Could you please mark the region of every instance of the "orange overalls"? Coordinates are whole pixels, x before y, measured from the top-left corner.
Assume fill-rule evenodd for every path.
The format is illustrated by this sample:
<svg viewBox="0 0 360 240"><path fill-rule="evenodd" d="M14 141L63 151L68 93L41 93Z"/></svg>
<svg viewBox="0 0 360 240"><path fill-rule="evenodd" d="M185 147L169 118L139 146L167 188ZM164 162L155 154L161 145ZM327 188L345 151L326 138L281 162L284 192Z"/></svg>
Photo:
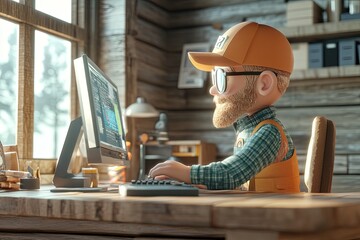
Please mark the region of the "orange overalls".
<svg viewBox="0 0 360 240"><path fill-rule="evenodd" d="M252 133L253 134L262 126L265 124L271 124L275 126L279 131L281 135L281 146L279 151L278 156L274 163L271 164L258 173L254 178L250 180L249 190L252 191L268 192L287 193L293 193L300 192L300 179L298 165L297 155L295 149L291 158L285 161L281 161L287 153L288 147L287 140L286 136L282 127L279 123L274 120L269 119L261 122L256 126Z"/></svg>

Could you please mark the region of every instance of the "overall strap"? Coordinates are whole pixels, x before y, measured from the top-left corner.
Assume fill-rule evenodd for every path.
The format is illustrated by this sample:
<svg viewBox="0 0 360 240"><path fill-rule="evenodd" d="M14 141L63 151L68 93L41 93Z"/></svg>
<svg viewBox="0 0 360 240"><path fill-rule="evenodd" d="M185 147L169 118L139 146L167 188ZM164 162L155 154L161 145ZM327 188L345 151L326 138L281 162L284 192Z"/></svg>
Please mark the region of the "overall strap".
<svg viewBox="0 0 360 240"><path fill-rule="evenodd" d="M272 119L268 119L259 123L254 129L251 134L251 136L255 134L262 126L266 124L270 124L274 126L279 130L281 137L281 142L280 146L279 151L275 160L273 163L275 163L279 162L285 157L287 152L288 152L288 143L287 138L284 132L282 127L279 123ZM250 180L249 185L249 190L251 191L255 191L255 177L254 177Z"/></svg>

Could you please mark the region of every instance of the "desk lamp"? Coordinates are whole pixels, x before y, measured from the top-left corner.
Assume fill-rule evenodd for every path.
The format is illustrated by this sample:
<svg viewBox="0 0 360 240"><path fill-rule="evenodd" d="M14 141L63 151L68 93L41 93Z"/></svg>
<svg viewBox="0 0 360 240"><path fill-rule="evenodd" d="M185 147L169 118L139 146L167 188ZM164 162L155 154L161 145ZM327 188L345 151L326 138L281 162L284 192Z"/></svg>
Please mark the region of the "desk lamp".
<svg viewBox="0 0 360 240"><path fill-rule="evenodd" d="M144 98L140 97L137 97L136 102L132 104L127 108L125 112L126 116L130 117L139 118L149 118L156 117L160 114L159 113L152 105L146 102ZM145 177L145 145L143 145L147 142L148 138L143 133L140 137L140 152L139 165L140 163L139 170L139 175L138 179L142 181Z"/></svg>
<svg viewBox="0 0 360 240"><path fill-rule="evenodd" d="M143 118L147 118L156 117L160 114L159 113L151 104L147 103L145 99L142 97L137 97L136 102L132 104L127 108L125 112L127 117Z"/></svg>

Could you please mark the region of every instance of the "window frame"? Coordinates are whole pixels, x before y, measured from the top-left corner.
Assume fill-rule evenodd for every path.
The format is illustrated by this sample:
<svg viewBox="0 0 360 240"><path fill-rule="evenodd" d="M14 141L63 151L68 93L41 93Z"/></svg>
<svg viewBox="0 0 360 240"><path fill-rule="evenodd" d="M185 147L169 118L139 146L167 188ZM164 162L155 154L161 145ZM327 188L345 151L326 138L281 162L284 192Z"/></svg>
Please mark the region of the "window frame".
<svg viewBox="0 0 360 240"><path fill-rule="evenodd" d="M74 59L86 50L87 42L88 36L91 36L92 29L85 31L84 27L91 14L92 9L87 7L88 1L84 0L72 0L72 23L68 23L35 9L35 0L22 0L18 3L11 0L0 1L0 18L19 24L19 34L18 89L18 106L16 140L18 155L19 160L29 160L33 159L33 153L34 113L34 46L35 30L39 30L46 33L71 41L71 58ZM79 107L74 72L72 69L70 100L71 104L70 108L71 120L79 115ZM73 62L70 67L73 69Z"/></svg>

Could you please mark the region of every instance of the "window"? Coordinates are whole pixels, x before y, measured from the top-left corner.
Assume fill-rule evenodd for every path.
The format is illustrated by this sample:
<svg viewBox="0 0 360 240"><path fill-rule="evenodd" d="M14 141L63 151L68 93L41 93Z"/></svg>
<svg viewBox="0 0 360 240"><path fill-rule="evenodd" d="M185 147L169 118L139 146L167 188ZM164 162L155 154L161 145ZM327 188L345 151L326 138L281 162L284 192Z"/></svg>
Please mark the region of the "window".
<svg viewBox="0 0 360 240"><path fill-rule="evenodd" d="M82 0L21 0L17 1L5 0L0 2L0 43L2 47L0 53L0 140L6 145L17 145L20 160L38 158L57 158L61 150L70 120L78 115L78 110L74 79L72 72L72 60L84 52L85 38L85 33L84 29L71 21L72 17L82 23L85 21L84 14L88 1Z"/></svg>
<svg viewBox="0 0 360 240"><path fill-rule="evenodd" d="M38 10L45 13L69 23L71 23L71 18L72 10L71 12L72 1L70 0L50 0L52 1L46 0L36 0L36 10ZM60 11L58 10L61 9Z"/></svg>
<svg viewBox="0 0 360 240"><path fill-rule="evenodd" d="M17 116L18 75L18 49L19 47L18 42L19 30L18 25L8 21L0 19L0 33L1 31L0 44L1 48L0 55L0 126L0 139L4 145L14 145L16 142Z"/></svg>
<svg viewBox="0 0 360 240"><path fill-rule="evenodd" d="M71 69L71 42L39 31L35 31L35 37L34 92L34 137L33 156L36 158L55 158L59 156L67 131L70 121L70 113ZM42 145L46 142L46 148Z"/></svg>

